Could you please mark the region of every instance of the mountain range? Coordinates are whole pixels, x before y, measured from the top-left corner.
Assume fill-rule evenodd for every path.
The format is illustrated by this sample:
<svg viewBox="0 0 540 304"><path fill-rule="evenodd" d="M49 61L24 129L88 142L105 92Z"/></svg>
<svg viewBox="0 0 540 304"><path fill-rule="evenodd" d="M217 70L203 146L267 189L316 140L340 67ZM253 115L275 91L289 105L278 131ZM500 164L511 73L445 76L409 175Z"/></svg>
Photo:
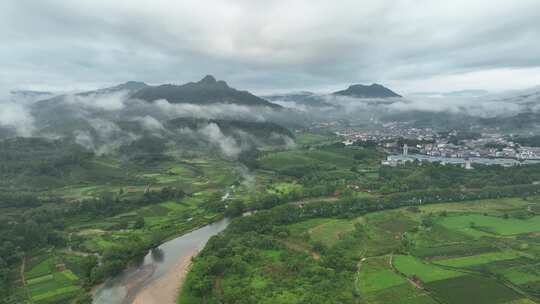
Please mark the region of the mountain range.
<svg viewBox="0 0 540 304"><path fill-rule="evenodd" d="M361 99L387 99L386 103L391 102L392 98L400 98L400 95L379 84L365 85L357 84L351 85L347 89L328 94L319 94L307 92L265 96L263 99L249 92L231 88L224 80L217 80L212 75L207 75L199 81L186 83L181 85L171 84L155 85L149 85L143 82L130 81L111 87L73 94L71 96L79 97L98 96L116 93L125 93L127 98L147 101L166 100L172 104L195 104L199 105L228 104L247 106L266 107L272 109L282 109L282 106L273 102L294 102L305 105L321 107L332 106L328 99L332 100L332 96L346 96ZM33 94L35 96L49 97L38 102L37 107L49 105L59 102L71 95L57 95L57 96Z"/></svg>
<svg viewBox="0 0 540 304"><path fill-rule="evenodd" d="M398 98L402 96L387 88L379 84L374 83L374 84L369 85L355 84L348 87L347 89L339 91L333 93L333 95L337 95L353 97L358 98L391 98L395 97Z"/></svg>
<svg viewBox="0 0 540 304"><path fill-rule="evenodd" d="M161 99L165 99L171 103L177 104L180 103L189 103L204 104L204 105L221 103L230 104L235 104L249 106L261 106L273 108L281 108L281 106L271 103L246 91L242 91L229 87L225 81L217 81L212 75L208 75L197 82L191 82L181 85L168 84L156 86L145 86L130 96L133 98L149 101L153 101Z"/></svg>
<svg viewBox="0 0 540 304"><path fill-rule="evenodd" d="M137 99L151 102L164 99L173 104L180 104L185 103L203 105L220 104L233 104L247 106L251 106L268 107L274 109L279 109L283 107L256 96L247 91L242 91L229 87L225 81L217 80L212 75L208 75L197 82L191 82L181 85L168 84L153 86L147 84L143 82L131 81L111 87L90 91L73 94L77 97L95 96L123 92L127 94L126 98L133 99ZM42 105L63 99L69 95L60 95L38 102Z"/></svg>

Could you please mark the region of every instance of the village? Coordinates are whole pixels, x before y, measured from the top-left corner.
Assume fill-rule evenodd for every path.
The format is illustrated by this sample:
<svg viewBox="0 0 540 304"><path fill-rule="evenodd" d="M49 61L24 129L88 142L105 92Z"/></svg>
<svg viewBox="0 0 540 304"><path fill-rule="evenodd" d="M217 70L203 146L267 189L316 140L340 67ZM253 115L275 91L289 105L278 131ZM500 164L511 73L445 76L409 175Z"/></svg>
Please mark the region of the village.
<svg viewBox="0 0 540 304"><path fill-rule="evenodd" d="M479 163L485 165L496 165L509 166L538 163L540 162L540 147L529 147L520 145L511 140L512 135L505 135L495 132L490 132L470 134L453 130L449 132L439 133L430 128L397 128L393 124L384 129L372 130L356 130L351 128L336 132L337 135L343 138L343 145L353 145L376 144L390 155L381 164L393 166L410 161L423 161L460 164L467 168L472 169L471 163Z"/></svg>

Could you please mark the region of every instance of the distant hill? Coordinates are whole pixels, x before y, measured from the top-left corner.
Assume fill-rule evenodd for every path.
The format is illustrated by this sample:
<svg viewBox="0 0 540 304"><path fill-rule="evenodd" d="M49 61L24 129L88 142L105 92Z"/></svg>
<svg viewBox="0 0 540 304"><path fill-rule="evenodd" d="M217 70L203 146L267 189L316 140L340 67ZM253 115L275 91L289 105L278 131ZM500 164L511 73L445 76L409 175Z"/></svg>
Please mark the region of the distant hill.
<svg viewBox="0 0 540 304"><path fill-rule="evenodd" d="M501 93L497 95L491 96L491 101L500 102L505 102L512 103L524 106L537 107L540 103L540 87L534 87L529 89L510 91Z"/></svg>
<svg viewBox="0 0 540 304"><path fill-rule="evenodd" d="M55 96L55 94L51 92L42 91L26 90L12 90L9 97L11 101L18 103L32 103L41 100L45 99L49 99Z"/></svg>
<svg viewBox="0 0 540 304"><path fill-rule="evenodd" d="M379 84L373 84L368 86L366 85L357 84L349 86L346 90L337 91L332 94L337 95L354 97L359 98L383 98L402 97L402 96L383 86Z"/></svg>
<svg viewBox="0 0 540 304"><path fill-rule="evenodd" d="M148 87L148 85L143 82L129 81L112 87L82 92L73 94L71 95L76 96L91 96L93 95L98 96L108 94L123 92L130 94L132 94L143 88ZM61 101L69 95L63 94L65 95L60 95L49 98L42 98L36 103L35 108L46 107L51 105L60 103ZM45 95L44 97L49 97Z"/></svg>
<svg viewBox="0 0 540 304"><path fill-rule="evenodd" d="M10 91L11 95L16 97L31 98L44 98L49 97L55 95L51 92L42 91L26 90L14 90Z"/></svg>
<svg viewBox="0 0 540 304"><path fill-rule="evenodd" d="M146 83L142 82L134 81L129 81L121 84L112 87L85 92L83 92L76 95L82 95L82 96L94 94L105 94L118 92L125 91L133 93L147 87L149 87Z"/></svg>
<svg viewBox="0 0 540 304"><path fill-rule="evenodd" d="M444 92L439 92L435 91L429 92L415 92L410 94L410 96L414 97L418 96L419 97L442 98L440 97L461 98L471 98L484 96L490 93L486 90L476 89L470 89L468 90L463 90Z"/></svg>
<svg viewBox="0 0 540 304"><path fill-rule="evenodd" d="M148 101L152 101L160 99L165 99L171 103L176 103L211 104L222 103L243 105L250 106L262 106L274 108L281 108L281 106L271 103L246 91L240 91L233 88L229 87L225 81L218 81L212 76L208 75L198 82L192 82L182 85L177 85L169 84L157 86L148 86L136 92L131 97Z"/></svg>

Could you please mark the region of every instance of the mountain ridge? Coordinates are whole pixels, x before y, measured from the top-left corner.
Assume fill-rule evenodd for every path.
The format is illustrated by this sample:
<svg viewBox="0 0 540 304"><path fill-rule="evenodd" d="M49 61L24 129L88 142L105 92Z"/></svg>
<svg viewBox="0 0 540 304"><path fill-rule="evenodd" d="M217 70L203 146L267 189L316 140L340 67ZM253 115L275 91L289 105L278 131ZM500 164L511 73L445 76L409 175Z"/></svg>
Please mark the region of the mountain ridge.
<svg viewBox="0 0 540 304"><path fill-rule="evenodd" d="M391 98L395 97L398 98L402 97L402 96L387 88L382 85L376 83L372 83L374 84L368 85L356 84L350 85L347 89L338 91L332 93L332 95L336 95L347 96L358 98Z"/></svg>
<svg viewBox="0 0 540 304"><path fill-rule="evenodd" d="M247 106L262 106L277 109L282 108L280 105L274 104L247 91L243 91L232 88L223 80L216 80L212 75L208 75L197 82L189 82L183 85L167 84L156 86L148 86L137 91L129 97L144 100L150 102L161 99L165 99L170 103L180 104L184 103L203 104L207 105L220 103L235 104Z"/></svg>

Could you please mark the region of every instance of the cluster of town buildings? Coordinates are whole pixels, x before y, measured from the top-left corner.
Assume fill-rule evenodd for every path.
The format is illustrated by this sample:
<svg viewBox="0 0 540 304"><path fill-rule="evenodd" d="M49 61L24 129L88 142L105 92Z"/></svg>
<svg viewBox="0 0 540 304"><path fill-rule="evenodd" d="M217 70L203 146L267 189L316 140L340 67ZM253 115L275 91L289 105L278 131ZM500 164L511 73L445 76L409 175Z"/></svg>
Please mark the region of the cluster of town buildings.
<svg viewBox="0 0 540 304"><path fill-rule="evenodd" d="M343 137L345 140L345 144L351 144L357 141L375 141L381 143L395 143L398 139L403 138L417 139L418 140L427 142L435 140L439 135L431 128L408 128L402 127L394 123L390 123L383 125L383 129L364 130L360 130L353 128L346 128L337 132L336 135Z"/></svg>
<svg viewBox="0 0 540 304"><path fill-rule="evenodd" d="M441 136L429 128L387 128L389 129L360 131L349 129L335 133L344 138L344 144L350 145L356 142L375 142L391 154L383 164L388 165L396 165L403 162L415 160L457 164L462 164L466 169L471 169L473 163L481 163L487 165L497 165L510 166L540 162L540 147L527 147L521 146L508 139L509 137L496 133L483 133L480 137L469 139L451 140L458 137L458 131L453 131ZM408 146L404 141L413 142Z"/></svg>

